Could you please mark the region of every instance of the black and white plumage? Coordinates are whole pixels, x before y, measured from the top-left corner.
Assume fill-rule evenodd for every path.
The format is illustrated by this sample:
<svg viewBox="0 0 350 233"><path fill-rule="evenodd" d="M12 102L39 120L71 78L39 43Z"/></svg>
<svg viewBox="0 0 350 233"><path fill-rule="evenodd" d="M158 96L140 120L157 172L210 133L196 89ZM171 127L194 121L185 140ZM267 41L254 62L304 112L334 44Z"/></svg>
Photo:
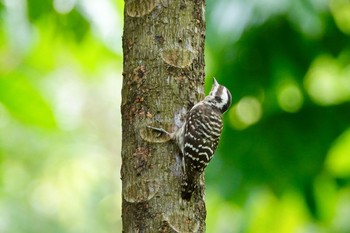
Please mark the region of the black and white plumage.
<svg viewBox="0 0 350 233"><path fill-rule="evenodd" d="M183 199L190 200L193 193L197 186L199 179L198 179L212 158L219 142L222 129L222 114L227 111L231 104L232 100L231 94L227 88L219 84L215 79L210 93L201 101L192 107L186 116L185 121L179 129L172 133L170 133L161 128L149 126L147 127L151 129L167 135L168 139L162 141L164 142L172 139L176 141L182 153L182 165L184 173L181 186L182 186L181 195Z"/></svg>
<svg viewBox="0 0 350 233"><path fill-rule="evenodd" d="M205 97L205 99L194 105L188 113L184 124L174 134L175 139L178 144L183 156L183 165L184 175L182 185L182 191L181 195L183 199L190 200L193 192L197 188L198 179L212 158L219 142L222 129L222 114L230 107L232 99L229 90L225 87L221 85L215 79L209 95Z"/></svg>

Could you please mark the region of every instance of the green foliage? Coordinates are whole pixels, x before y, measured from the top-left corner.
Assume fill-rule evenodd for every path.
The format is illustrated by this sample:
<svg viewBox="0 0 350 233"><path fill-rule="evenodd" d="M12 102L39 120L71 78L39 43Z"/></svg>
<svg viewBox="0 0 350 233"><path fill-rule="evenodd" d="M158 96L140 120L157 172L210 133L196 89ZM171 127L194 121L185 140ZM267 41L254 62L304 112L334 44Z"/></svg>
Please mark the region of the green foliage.
<svg viewBox="0 0 350 233"><path fill-rule="evenodd" d="M58 32L62 32L61 31L65 32L74 39L78 42L81 42L84 38L90 26L89 22L75 9L74 9L65 15L57 15L55 19L55 24L59 27L57 28Z"/></svg>
<svg viewBox="0 0 350 233"><path fill-rule="evenodd" d="M27 5L28 17L29 20L34 21L42 18L53 13L54 13L53 4L54 3L50 0L29 0L31 1L27 1Z"/></svg>
<svg viewBox="0 0 350 233"><path fill-rule="evenodd" d="M225 129L217 154L207 172L208 192L215 190L225 202L232 202L238 205L231 213L232 218L240 216L245 220L247 225L240 223L241 228L234 231L225 229L217 232L292 232L308 222L315 226L316 231L349 232L350 225L339 216L339 206L349 206L342 195L349 195L350 179L349 148L350 141L347 136L350 126L350 86L349 59L350 51L349 36L345 34L335 19L338 12L330 11L327 4L310 1L290 1L273 13L259 21L259 14L265 14L272 6L251 5L242 1L240 4L230 3L249 15L249 10L255 13L246 18L242 14L241 23L246 23L242 31L225 22L227 28L221 32L215 20L209 20L207 38L210 57L209 74L214 76L231 90L234 103L230 110L225 116ZM244 213L249 202L260 204L266 213L249 209L251 215L258 214L251 220ZM269 211L284 212L282 205L288 205L288 212L295 208L295 213L287 213L279 221ZM290 225L280 226L275 223L289 218L300 219ZM265 199L260 199L261 193L268 198L268 205L264 205ZM343 4L336 0L330 4ZM297 199L284 198L297 195ZM216 10L225 10L218 5ZM215 10L208 15L215 15ZM263 218L261 222L255 218ZM255 230L253 226L261 226Z"/></svg>
<svg viewBox="0 0 350 233"><path fill-rule="evenodd" d="M115 171L119 169L120 160L114 156L120 152L120 145L115 145L120 138L118 127L118 94L115 90L120 89L120 78L114 74L121 74L121 65L114 67L115 60L121 61L121 54L116 54L99 34L90 30L93 21L84 6L92 2L78 3L74 1L1 1L0 16L0 191L0 232L92 232L109 232L121 229L120 210L120 184L116 182ZM117 27L116 32L123 30Z"/></svg>
<svg viewBox="0 0 350 233"><path fill-rule="evenodd" d="M53 113L51 108L49 105L40 94L39 90L32 85L28 80L25 75L18 72L14 72L9 75L3 76L0 80L0 101L8 110L14 117L21 121L30 125L37 125L42 127L51 128L55 126L55 121Z"/></svg>

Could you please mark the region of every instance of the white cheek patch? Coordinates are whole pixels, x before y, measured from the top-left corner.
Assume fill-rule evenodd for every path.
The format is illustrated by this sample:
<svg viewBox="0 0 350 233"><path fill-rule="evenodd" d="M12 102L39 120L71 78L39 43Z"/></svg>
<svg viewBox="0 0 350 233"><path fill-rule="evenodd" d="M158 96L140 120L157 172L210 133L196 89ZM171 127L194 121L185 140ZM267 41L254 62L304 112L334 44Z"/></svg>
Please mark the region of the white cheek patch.
<svg viewBox="0 0 350 233"><path fill-rule="evenodd" d="M221 98L221 102L219 102L217 103L217 107L220 109L222 109L227 102L229 97L228 96L226 88L224 88L222 92Z"/></svg>

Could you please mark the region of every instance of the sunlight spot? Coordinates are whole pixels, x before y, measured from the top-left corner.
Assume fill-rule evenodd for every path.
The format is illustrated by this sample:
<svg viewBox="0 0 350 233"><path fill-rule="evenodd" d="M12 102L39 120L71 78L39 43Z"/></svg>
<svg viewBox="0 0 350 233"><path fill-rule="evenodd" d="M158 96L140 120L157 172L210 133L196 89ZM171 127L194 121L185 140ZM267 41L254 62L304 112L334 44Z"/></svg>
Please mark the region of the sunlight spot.
<svg viewBox="0 0 350 233"><path fill-rule="evenodd" d="M3 210L2 212L0 208L0 232L9 232L8 230L9 226L9 222L8 217L9 219L9 214L4 211Z"/></svg>
<svg viewBox="0 0 350 233"><path fill-rule="evenodd" d="M335 142L335 143L330 150L327 156L326 162L326 166L331 173L337 176L344 177L349 176L350 174L350 129L349 129L338 138Z"/></svg>
<svg viewBox="0 0 350 233"><path fill-rule="evenodd" d="M303 103L303 96L301 91L297 85L293 83L290 82L282 84L278 89L277 92L277 97L278 103L281 108L282 109L287 112L291 112L293 113L298 111L301 107Z"/></svg>
<svg viewBox="0 0 350 233"><path fill-rule="evenodd" d="M245 30L253 25L258 25L263 23L268 20L271 15L278 14L287 10L290 4L288 0L259 0L249 1L231 0L226 1L217 1L211 16L214 20L213 21L217 22L215 28L220 34L225 36L225 38L236 40L242 35Z"/></svg>
<svg viewBox="0 0 350 233"><path fill-rule="evenodd" d="M58 198L59 193L57 189L53 184L46 182L40 184L36 186L31 194L30 201L30 203L34 209L35 209L39 212L46 215L52 215L56 213L57 212L58 202L59 196Z"/></svg>
<svg viewBox="0 0 350 233"><path fill-rule="evenodd" d="M64 14L68 13L75 7L77 0L54 0L53 6L54 4L54 9L58 12L62 14Z"/></svg>
<svg viewBox="0 0 350 233"><path fill-rule="evenodd" d="M350 2L347 0L331 0L329 5L332 13L334 17L335 21L337 25L340 30L347 34L350 34Z"/></svg>
<svg viewBox="0 0 350 233"><path fill-rule="evenodd" d="M350 212L350 191L349 187L347 188L341 189L339 193L338 194L338 202L336 208L336 213L333 220L334 230L333 232L350 232L350 224L349 220Z"/></svg>
<svg viewBox="0 0 350 233"><path fill-rule="evenodd" d="M303 196L297 191L289 189L284 191L284 192L279 198L268 188L261 187L253 191L249 196L249 200L247 203L246 210L249 214L246 218L248 225L246 232L299 232L300 227L304 225L308 216L308 210L304 203ZM306 232L305 230L300 232Z"/></svg>
<svg viewBox="0 0 350 233"><path fill-rule="evenodd" d="M330 105L339 104L346 101L350 99L350 66L342 67L338 61L331 57L323 55L317 58L316 59L311 66L311 67L306 75L304 82L305 87L308 93L315 102L321 105Z"/></svg>
<svg viewBox="0 0 350 233"><path fill-rule="evenodd" d="M217 23L217 29L220 33L229 35L232 37L239 37L248 23L252 13L250 4L238 1L234 1L230 2L219 1L219 2L213 12L213 17Z"/></svg>
<svg viewBox="0 0 350 233"><path fill-rule="evenodd" d="M1 21L5 21L2 25L6 31L8 39L8 41L11 45L11 49L17 52L24 54L29 50L34 38L34 31L32 25L28 22L27 13L27 1L23 0L4 0L4 5L6 9L1 16Z"/></svg>
<svg viewBox="0 0 350 233"><path fill-rule="evenodd" d="M69 130L76 129L82 123L83 117L83 111L84 105L86 101L87 95L87 89L78 79L80 74L73 70L67 68L59 70L53 73L50 78L48 88L53 94L53 103L55 115L57 121L60 128L65 130Z"/></svg>
<svg viewBox="0 0 350 233"><path fill-rule="evenodd" d="M112 1L108 0L90 1L92 0L80 0L78 7L90 22L91 22L94 33L104 41L107 45L109 47L114 51L120 54L121 52L121 41L120 39L122 35L122 22L119 16L116 11L116 7L114 6Z"/></svg>
<svg viewBox="0 0 350 233"><path fill-rule="evenodd" d="M242 120L242 122L248 125L254 124L255 123L260 119L262 111L260 102L254 97L250 96L241 99L238 104L237 109L237 113L238 117Z"/></svg>
<svg viewBox="0 0 350 233"><path fill-rule="evenodd" d="M207 223L207 232L239 232L241 223L243 220L243 212L241 207L234 203L226 201L219 192L212 190L208 190L208 194L207 203L208 213L211 213L211 217Z"/></svg>
<svg viewBox="0 0 350 233"><path fill-rule="evenodd" d="M248 96L243 98L234 106L231 109L229 113L230 121L233 127L237 129L244 129L253 124L257 122L258 122L261 117L262 113L262 108L261 104L257 99L257 98L250 96Z"/></svg>

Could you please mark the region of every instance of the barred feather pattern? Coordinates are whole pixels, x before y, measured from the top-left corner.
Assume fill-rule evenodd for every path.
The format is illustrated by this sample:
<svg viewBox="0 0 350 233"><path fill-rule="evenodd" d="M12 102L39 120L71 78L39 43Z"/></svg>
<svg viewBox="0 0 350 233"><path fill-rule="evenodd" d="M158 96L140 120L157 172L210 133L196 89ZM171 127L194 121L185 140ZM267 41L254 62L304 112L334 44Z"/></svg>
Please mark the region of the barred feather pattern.
<svg viewBox="0 0 350 233"><path fill-rule="evenodd" d="M192 108L187 117L184 127L183 155L184 169L184 176L182 184L182 198L186 200L190 200L193 192L197 187L199 177L212 158L219 142L222 129L222 112L217 108L213 108L211 105L200 103Z"/></svg>

